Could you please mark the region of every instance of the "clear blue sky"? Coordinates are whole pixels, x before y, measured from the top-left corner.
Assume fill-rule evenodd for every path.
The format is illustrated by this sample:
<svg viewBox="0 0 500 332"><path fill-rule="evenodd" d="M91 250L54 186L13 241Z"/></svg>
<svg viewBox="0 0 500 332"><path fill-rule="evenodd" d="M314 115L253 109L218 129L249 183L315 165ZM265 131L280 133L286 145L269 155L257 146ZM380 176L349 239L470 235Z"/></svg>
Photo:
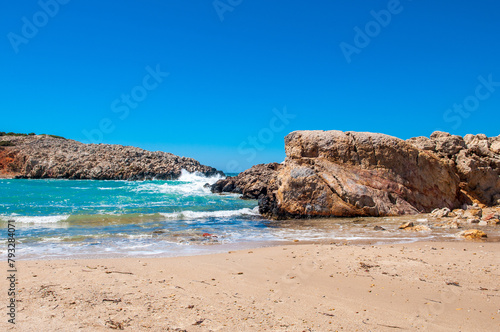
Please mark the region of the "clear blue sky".
<svg viewBox="0 0 500 332"><path fill-rule="evenodd" d="M499 0L459 1L404 0L398 1L302 1L226 0L214 1L123 0L119 1L62 0L56 9L54 0L30 1L5 0L0 11L0 65L0 131L51 133L82 141L92 141L130 145L192 157L225 171L242 170L254 164L284 160L283 136L294 130L330 129L380 132L403 138L430 134L438 129L456 134L484 133L490 136L499 135L500 83L500 4Z"/></svg>

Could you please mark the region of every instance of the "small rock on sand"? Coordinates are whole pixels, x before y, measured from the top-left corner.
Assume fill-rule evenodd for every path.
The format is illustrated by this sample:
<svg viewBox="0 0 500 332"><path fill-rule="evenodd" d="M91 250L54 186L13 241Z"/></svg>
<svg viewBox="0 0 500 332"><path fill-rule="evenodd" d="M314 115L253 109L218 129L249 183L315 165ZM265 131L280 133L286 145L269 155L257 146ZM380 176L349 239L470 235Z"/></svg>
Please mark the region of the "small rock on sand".
<svg viewBox="0 0 500 332"><path fill-rule="evenodd" d="M437 224L434 226L448 229L455 229L460 228L460 225L457 220L452 220L445 223Z"/></svg>
<svg viewBox="0 0 500 332"><path fill-rule="evenodd" d="M491 226L499 226L500 224L500 220L498 219L491 219L487 221L487 224Z"/></svg>
<svg viewBox="0 0 500 332"><path fill-rule="evenodd" d="M418 225L404 229L406 230L419 232L422 231L431 231L431 228L425 225Z"/></svg>
<svg viewBox="0 0 500 332"><path fill-rule="evenodd" d="M429 231L431 230L428 226L424 225L414 225L413 222L409 222L402 224L399 228L399 229L403 229L407 231Z"/></svg>
<svg viewBox="0 0 500 332"><path fill-rule="evenodd" d="M413 222L407 222L405 223L400 226L399 225L399 229L406 229L410 227L413 227L414 226Z"/></svg>
<svg viewBox="0 0 500 332"><path fill-rule="evenodd" d="M470 229L460 232L458 235L467 239L477 239L486 238L487 236L487 234L480 230L474 229Z"/></svg>

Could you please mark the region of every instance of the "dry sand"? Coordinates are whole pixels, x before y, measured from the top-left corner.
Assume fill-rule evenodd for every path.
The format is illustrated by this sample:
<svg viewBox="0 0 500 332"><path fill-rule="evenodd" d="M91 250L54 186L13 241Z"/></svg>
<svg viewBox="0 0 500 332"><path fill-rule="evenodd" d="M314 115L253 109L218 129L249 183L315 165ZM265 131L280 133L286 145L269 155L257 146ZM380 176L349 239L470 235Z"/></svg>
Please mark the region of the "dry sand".
<svg viewBox="0 0 500 332"><path fill-rule="evenodd" d="M18 261L18 309L15 329L8 323L5 313L0 324L0 330L13 329L20 331L102 331L112 329L136 331L386 331L411 330L450 331L500 331L500 243L460 241L456 242L435 242L373 246L330 244L300 244L189 257L143 259L133 258L85 260ZM2 277L1 294L6 294L7 281Z"/></svg>

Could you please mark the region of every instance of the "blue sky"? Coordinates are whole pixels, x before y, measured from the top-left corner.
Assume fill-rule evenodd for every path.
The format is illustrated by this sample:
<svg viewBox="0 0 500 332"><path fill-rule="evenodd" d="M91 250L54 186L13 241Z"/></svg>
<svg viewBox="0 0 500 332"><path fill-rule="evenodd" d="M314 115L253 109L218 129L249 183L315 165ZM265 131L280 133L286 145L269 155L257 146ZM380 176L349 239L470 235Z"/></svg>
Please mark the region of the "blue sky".
<svg viewBox="0 0 500 332"><path fill-rule="evenodd" d="M48 133L82 141L131 145L188 156L225 171L241 171L254 164L284 160L284 135L295 130L344 130L380 132L406 139L415 136L428 136L436 129L456 134L481 133L497 137L500 103L500 2L494 0L466 1L395 0L387 1L304 1L224 0L195 2L150 0L95 1L70 0L23 1L5 0L0 11L0 92L0 131Z"/></svg>

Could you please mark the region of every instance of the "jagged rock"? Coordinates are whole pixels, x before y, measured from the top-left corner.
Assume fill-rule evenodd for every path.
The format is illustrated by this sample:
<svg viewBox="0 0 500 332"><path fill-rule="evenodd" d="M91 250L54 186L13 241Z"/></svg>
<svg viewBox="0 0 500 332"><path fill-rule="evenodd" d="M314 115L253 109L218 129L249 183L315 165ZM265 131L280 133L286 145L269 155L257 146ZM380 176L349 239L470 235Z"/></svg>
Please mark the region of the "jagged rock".
<svg viewBox="0 0 500 332"><path fill-rule="evenodd" d="M486 221L494 218L495 216L495 214L491 213L487 215L483 215L482 220Z"/></svg>
<svg viewBox="0 0 500 332"><path fill-rule="evenodd" d="M498 213L490 213L486 215L483 215L482 220L487 221L488 221L492 219L500 219L500 214Z"/></svg>
<svg viewBox="0 0 500 332"><path fill-rule="evenodd" d="M139 148L127 146L102 144L84 144L76 141L44 135L32 135L23 137L1 136L0 141L11 140L15 146L5 147L0 151L0 177L35 178L95 179L102 180L136 180L159 179L177 179L181 174L182 169L191 172L199 172L208 176L223 173L212 167L206 166L191 158L181 157L165 152L151 152Z"/></svg>
<svg viewBox="0 0 500 332"><path fill-rule="evenodd" d="M460 232L458 235L467 239L479 239L486 238L487 236L487 234L480 230L474 229L470 229Z"/></svg>
<svg viewBox="0 0 500 332"><path fill-rule="evenodd" d="M478 224L480 221L480 219L476 218L469 218L468 220L467 218L467 223L472 224Z"/></svg>
<svg viewBox="0 0 500 332"><path fill-rule="evenodd" d="M270 191L274 190L276 188L275 184L277 171L282 165L275 163L269 164L258 164L234 177L229 177L220 180L211 186L211 191L215 193L229 192L242 194L243 198L258 199L266 195Z"/></svg>
<svg viewBox="0 0 500 332"><path fill-rule="evenodd" d="M414 227L414 223L412 222L406 222L399 226L399 229L405 229L409 228Z"/></svg>
<svg viewBox="0 0 500 332"><path fill-rule="evenodd" d="M465 210L461 209L454 209L453 211L452 209L453 216L457 218L465 219L468 218L464 216L465 212Z"/></svg>
<svg viewBox="0 0 500 332"><path fill-rule="evenodd" d="M491 219L487 221L487 225L493 226L497 226L500 225L500 219Z"/></svg>
<svg viewBox="0 0 500 332"><path fill-rule="evenodd" d="M460 228L460 225L458 221L456 220L452 220L445 223L437 224L434 226L448 229L456 229Z"/></svg>
<svg viewBox="0 0 500 332"><path fill-rule="evenodd" d="M451 212L452 211L448 208L443 208L441 209L434 209L431 213L431 217L439 218L448 217Z"/></svg>
<svg viewBox="0 0 500 332"><path fill-rule="evenodd" d="M476 218L478 219L482 217L482 210L480 207L476 207L472 206L467 209L464 214L464 217L469 218Z"/></svg>
<svg viewBox="0 0 500 332"><path fill-rule="evenodd" d="M432 134L430 138L424 137L411 138L406 141L411 144L421 149L430 151L435 152L443 156L452 157L465 147L465 142L463 138L459 136L437 131Z"/></svg>
<svg viewBox="0 0 500 332"><path fill-rule="evenodd" d="M431 228L425 225L416 225L416 226L405 228L405 230L410 231L420 232L425 231L431 231Z"/></svg>
<svg viewBox="0 0 500 332"><path fill-rule="evenodd" d="M402 229L408 231L417 231L415 232L422 231L431 231L430 227L429 227L425 225L414 225L414 223L412 222L407 222L399 226L399 229Z"/></svg>
<svg viewBox="0 0 500 332"><path fill-rule="evenodd" d="M468 134L464 138L446 133L436 132L431 135L430 139L419 137L406 140L411 144L417 147L431 152L436 154L440 157L451 161L454 165L457 174L460 178L460 185L463 191L468 195L472 202L477 202L488 205L500 204L500 137L493 137L489 138L482 134L474 135Z"/></svg>
<svg viewBox="0 0 500 332"><path fill-rule="evenodd" d="M374 230L381 231L387 230L386 229L378 225L376 225L375 227L374 225Z"/></svg>
<svg viewBox="0 0 500 332"><path fill-rule="evenodd" d="M492 137L494 138L490 138L490 149L493 153L498 154L500 154L500 138L498 137Z"/></svg>

